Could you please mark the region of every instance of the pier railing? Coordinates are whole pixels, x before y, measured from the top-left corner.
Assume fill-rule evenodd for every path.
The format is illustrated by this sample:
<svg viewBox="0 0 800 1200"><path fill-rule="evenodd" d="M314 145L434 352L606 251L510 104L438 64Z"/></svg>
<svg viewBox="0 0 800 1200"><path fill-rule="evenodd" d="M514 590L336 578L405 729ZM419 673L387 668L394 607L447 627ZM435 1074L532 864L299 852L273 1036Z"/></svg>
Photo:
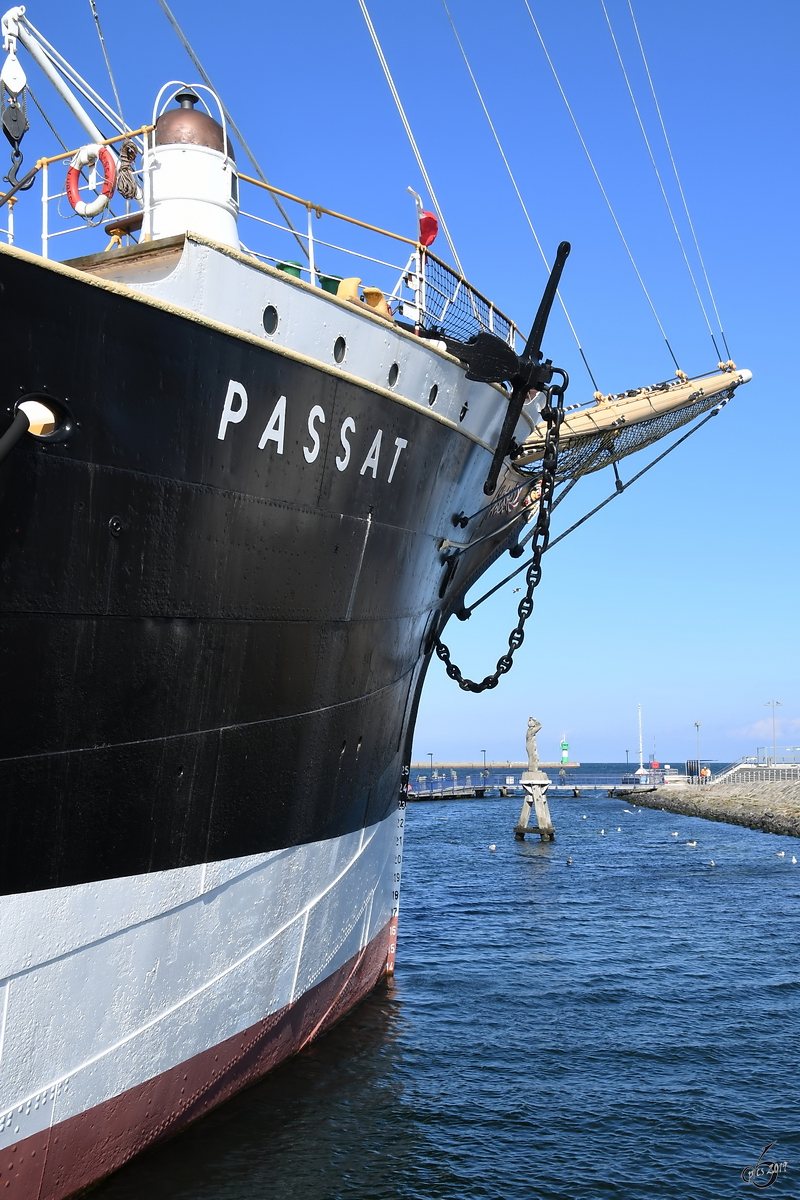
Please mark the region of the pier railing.
<svg viewBox="0 0 800 1200"><path fill-rule="evenodd" d="M523 790L521 781L524 770L492 771L475 768L470 771L442 770L431 773L414 771L409 781L409 796L413 799L437 799L516 795L521 795ZM634 782L620 773L592 774L575 771L564 771L563 776L557 768L550 768L544 771L550 782L550 789L555 792L606 791L641 786L643 792L663 783L663 772L654 772Z"/></svg>
<svg viewBox="0 0 800 1200"><path fill-rule="evenodd" d="M779 763L771 760L760 763L754 758L745 758L717 776L713 782L717 784L761 783L766 782L793 782L800 781L800 762Z"/></svg>

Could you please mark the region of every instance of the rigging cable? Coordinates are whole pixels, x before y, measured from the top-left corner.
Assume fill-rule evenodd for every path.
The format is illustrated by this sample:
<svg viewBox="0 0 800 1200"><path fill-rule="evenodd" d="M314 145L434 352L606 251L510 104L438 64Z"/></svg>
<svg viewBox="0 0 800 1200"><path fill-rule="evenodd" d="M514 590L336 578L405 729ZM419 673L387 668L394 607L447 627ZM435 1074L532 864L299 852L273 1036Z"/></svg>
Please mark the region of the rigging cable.
<svg viewBox="0 0 800 1200"><path fill-rule="evenodd" d="M104 38L96 5L95 0L89 0L90 5L95 22L110 81L116 102L118 111L121 121L125 124L121 103L114 77Z"/></svg>
<svg viewBox="0 0 800 1200"><path fill-rule="evenodd" d="M729 358L731 357L718 309L690 213L665 125L638 27L632 5L632 0L628 0L628 5L637 40L650 87L652 96L671 163L687 220L712 304L718 323L722 340Z"/></svg>
<svg viewBox="0 0 800 1200"><path fill-rule="evenodd" d="M159 4L188 55L204 82L219 99L226 120L250 161L255 171L265 185L269 188L269 183L263 171L226 106L222 101L188 40L165 0L159 0ZM277 196L270 192L273 201L289 229L292 233L305 257L309 259L308 249Z"/></svg>
<svg viewBox="0 0 800 1200"><path fill-rule="evenodd" d="M645 127L614 31L606 5L605 0L600 1L620 67L645 145L681 251L718 359L722 357L686 249L649 140Z"/></svg>
<svg viewBox="0 0 800 1200"><path fill-rule="evenodd" d="M75 89L79 91L84 97L114 129L121 133L129 132L128 127L105 101L80 75L71 65L47 40L28 18L23 17L24 24L39 42L44 55Z"/></svg>
<svg viewBox="0 0 800 1200"><path fill-rule="evenodd" d="M446 1L441 0L455 38L501 157L539 252L549 273L552 266L546 255L536 231L519 187L500 140L452 17ZM600 391L585 354L576 330L570 317L559 289L557 295L563 312L596 392Z"/></svg>
<svg viewBox="0 0 800 1200"><path fill-rule="evenodd" d="M28 94L34 102L40 113L64 151L69 152L69 148L57 132L55 128L33 92L28 83L27 88Z"/></svg>
<svg viewBox="0 0 800 1200"><path fill-rule="evenodd" d="M464 271L425 166L387 62L364 0L358 0L366 24L396 106L427 189L437 213L440 225L444 233L456 266L463 278Z"/></svg>
<svg viewBox="0 0 800 1200"><path fill-rule="evenodd" d="M680 370L679 364L672 348L647 287L640 272L615 212L569 102L532 11L528 0L523 0L547 61L567 110L597 183L646 299L677 370Z"/></svg>

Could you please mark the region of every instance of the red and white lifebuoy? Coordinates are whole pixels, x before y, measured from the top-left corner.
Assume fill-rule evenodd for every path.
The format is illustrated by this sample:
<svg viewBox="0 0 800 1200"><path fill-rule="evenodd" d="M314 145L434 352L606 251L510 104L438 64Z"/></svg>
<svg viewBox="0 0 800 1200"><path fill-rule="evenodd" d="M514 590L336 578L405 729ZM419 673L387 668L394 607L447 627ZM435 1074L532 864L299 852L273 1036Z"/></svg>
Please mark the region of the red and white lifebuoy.
<svg viewBox="0 0 800 1200"><path fill-rule="evenodd" d="M96 215L108 206L116 188L116 168L114 159L107 146L96 144L87 144L80 149L72 160L66 179L66 195L72 207L78 215L90 217ZM104 180L101 192L92 202L80 200L79 191L80 169L99 161L102 166L104 174Z"/></svg>

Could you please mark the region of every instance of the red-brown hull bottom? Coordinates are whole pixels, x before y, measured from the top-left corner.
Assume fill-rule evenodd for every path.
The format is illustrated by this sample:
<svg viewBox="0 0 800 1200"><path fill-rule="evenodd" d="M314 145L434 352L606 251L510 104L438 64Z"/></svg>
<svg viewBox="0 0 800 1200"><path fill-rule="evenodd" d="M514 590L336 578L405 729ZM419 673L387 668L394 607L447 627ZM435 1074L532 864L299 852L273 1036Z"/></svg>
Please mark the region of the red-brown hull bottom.
<svg viewBox="0 0 800 1200"><path fill-rule="evenodd" d="M201 1116L278 1065L337 1022L364 997L393 965L395 939L388 924L359 954L294 1002L235 1036L169 1070L97 1106L7 1148L0 1159L0 1197L6 1200L62 1200L119 1168L139 1152Z"/></svg>

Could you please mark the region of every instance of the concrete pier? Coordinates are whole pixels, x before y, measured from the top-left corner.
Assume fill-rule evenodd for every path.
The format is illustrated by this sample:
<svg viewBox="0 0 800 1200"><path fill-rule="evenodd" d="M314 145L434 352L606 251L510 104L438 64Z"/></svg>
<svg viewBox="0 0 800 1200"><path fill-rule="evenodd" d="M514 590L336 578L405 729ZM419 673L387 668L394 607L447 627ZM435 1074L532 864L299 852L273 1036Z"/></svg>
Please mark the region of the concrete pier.
<svg viewBox="0 0 800 1200"><path fill-rule="evenodd" d="M660 809L679 814L738 825L767 832L800 838L800 782L788 782L707 785L686 787L671 785L658 788L646 795L636 795L636 806Z"/></svg>

